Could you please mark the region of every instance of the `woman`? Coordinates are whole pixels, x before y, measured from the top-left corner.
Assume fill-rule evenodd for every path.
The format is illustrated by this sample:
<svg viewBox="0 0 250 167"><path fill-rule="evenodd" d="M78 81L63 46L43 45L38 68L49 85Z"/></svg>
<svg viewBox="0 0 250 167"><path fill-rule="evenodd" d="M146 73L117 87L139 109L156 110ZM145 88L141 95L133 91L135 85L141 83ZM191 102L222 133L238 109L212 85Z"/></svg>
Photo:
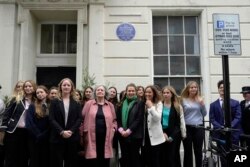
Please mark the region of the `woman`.
<svg viewBox="0 0 250 167"><path fill-rule="evenodd" d="M115 111L113 104L106 100L108 94L106 88L102 85L96 87L94 91L94 99L88 101L85 105L83 109L82 114L84 121L81 128L81 134L83 138L83 143L85 150L85 155L87 166L92 167L109 167L109 160L113 157L112 144L113 137L115 132L117 128L116 116Z"/></svg>
<svg viewBox="0 0 250 167"><path fill-rule="evenodd" d="M83 108L83 103L82 105L83 100L82 102L83 99L81 91L78 89L76 89L75 92L75 96L77 100L81 105L81 108Z"/></svg>
<svg viewBox="0 0 250 167"><path fill-rule="evenodd" d="M204 137L204 130L200 128L197 128L194 126L199 125L203 126L203 119L207 112L205 106L204 102L200 94L197 82L193 81L189 81L185 88L183 90L181 94L181 100L184 112L184 116L186 124L187 133L187 137L183 140L184 150L184 167L188 167L193 166L193 151L194 149L195 161L195 166L199 167L202 166L202 149Z"/></svg>
<svg viewBox="0 0 250 167"><path fill-rule="evenodd" d="M118 142L117 133L115 133L113 140L113 151L114 155L113 158L110 159L110 167L115 167L117 166L119 162L118 147ZM117 110L118 100L117 91L116 87L112 87L114 86L110 87L109 86L108 93L108 101L112 103L114 105L115 111L117 114Z"/></svg>
<svg viewBox="0 0 250 167"><path fill-rule="evenodd" d="M176 141L178 141L180 137L180 112L182 108L179 102L178 97L173 87L169 86L165 86L162 90L163 100L163 102L162 121L161 119L164 135L166 140L162 146L161 147L161 166L165 166L174 167L176 162L174 157L173 159L173 155L176 155L177 149L177 145Z"/></svg>
<svg viewBox="0 0 250 167"><path fill-rule="evenodd" d="M142 100L143 102L145 100L144 93L144 87L142 86L137 86L137 95L138 99Z"/></svg>
<svg viewBox="0 0 250 167"><path fill-rule="evenodd" d="M144 103L137 98L136 93L136 88L135 84L131 83L126 86L126 94L125 98L121 103L121 104L118 108L117 114L117 118L119 135L119 141L121 149L121 166L124 167L139 167L141 166L140 157L140 149L142 144L143 134L143 119L144 107Z"/></svg>
<svg viewBox="0 0 250 167"><path fill-rule="evenodd" d="M79 129L82 120L81 117L81 108L80 103L78 103L75 97L74 90L74 85L72 81L68 78L63 78L58 85L59 89L59 97L51 101L49 112L49 119L51 127L50 132L50 161L51 167L64 167L62 166L70 167L77 167L77 159L78 143L80 142Z"/></svg>
<svg viewBox="0 0 250 167"><path fill-rule="evenodd" d="M34 104L31 104L27 112L26 125L27 128L29 132L29 140L28 140L30 156L29 167L44 167L49 166L49 119L48 98L48 90L45 86L41 85L37 87L36 94L37 99L36 99Z"/></svg>
<svg viewBox="0 0 250 167"><path fill-rule="evenodd" d="M31 104L33 104L35 100L35 96L36 86L35 82L31 80L28 80L24 82L23 87L24 94L22 99L14 98L10 101L10 103L6 109L4 116L3 125L7 126L6 133L4 141L5 147L5 167L28 167L28 132L25 124L26 122L27 110Z"/></svg>
<svg viewBox="0 0 250 167"><path fill-rule="evenodd" d="M161 122L162 112L163 105L161 101L161 97L158 91L154 86L150 85L145 88L145 100L146 98L145 107L146 107L145 112L145 130L144 145L142 149L142 154L143 156L144 166L151 167L159 167L160 165L160 145L165 142L165 137L163 133Z"/></svg>
<svg viewBox="0 0 250 167"><path fill-rule="evenodd" d="M108 101L112 103L114 105L115 109L118 103L117 89L114 87L109 87L108 92L109 98L108 96Z"/></svg>
<svg viewBox="0 0 250 167"><path fill-rule="evenodd" d="M53 87L50 88L48 97L49 97L50 100L54 100L52 99L58 98L58 88L53 86Z"/></svg>
<svg viewBox="0 0 250 167"><path fill-rule="evenodd" d="M93 97L93 88L91 86L87 86L84 90L83 92L82 105L84 106L87 101L92 99Z"/></svg>

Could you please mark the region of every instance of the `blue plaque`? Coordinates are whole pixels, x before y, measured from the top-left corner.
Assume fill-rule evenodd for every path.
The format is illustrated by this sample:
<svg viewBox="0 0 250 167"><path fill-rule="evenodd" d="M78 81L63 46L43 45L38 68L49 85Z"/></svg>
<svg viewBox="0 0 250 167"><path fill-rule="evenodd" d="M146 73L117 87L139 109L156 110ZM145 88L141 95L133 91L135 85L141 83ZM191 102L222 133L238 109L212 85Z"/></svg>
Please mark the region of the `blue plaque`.
<svg viewBox="0 0 250 167"><path fill-rule="evenodd" d="M126 23L122 23L124 24L121 24L117 27L116 32L117 37L121 40L124 41L129 41L133 39L135 35L135 29L133 25Z"/></svg>

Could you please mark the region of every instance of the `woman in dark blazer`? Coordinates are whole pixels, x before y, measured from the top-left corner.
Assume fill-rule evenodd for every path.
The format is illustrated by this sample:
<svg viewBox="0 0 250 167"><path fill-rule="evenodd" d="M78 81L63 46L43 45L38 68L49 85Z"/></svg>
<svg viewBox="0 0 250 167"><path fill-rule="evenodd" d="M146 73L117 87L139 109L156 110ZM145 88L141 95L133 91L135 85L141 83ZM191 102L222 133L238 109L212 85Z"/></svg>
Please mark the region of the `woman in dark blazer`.
<svg viewBox="0 0 250 167"><path fill-rule="evenodd" d="M141 165L140 159L140 154L139 152L142 144L143 134L143 129L144 107L145 103L138 99L137 100L136 91L136 85L131 83L126 86L126 95L121 104L118 108L117 113L117 118L119 135L118 139L120 143L121 151L121 167L140 167Z"/></svg>
<svg viewBox="0 0 250 167"><path fill-rule="evenodd" d="M177 148L177 142L175 141L178 141L180 137L180 110L182 110L182 108L179 101L176 93L173 87L169 86L165 86L162 90L163 100L163 104L162 119L161 121L164 135L166 140L161 147L161 166L165 166L174 167L175 162L175 158L173 158L173 155L176 155Z"/></svg>
<svg viewBox="0 0 250 167"><path fill-rule="evenodd" d="M80 142L79 129L82 120L81 117L81 104L76 101L74 93L74 86L72 81L68 78L64 78L59 84L59 98L51 101L49 112L49 118L51 127L50 138L50 161L51 167L76 167L77 159L78 143Z"/></svg>
<svg viewBox="0 0 250 167"><path fill-rule="evenodd" d="M27 128L29 133L28 144L30 156L29 165L29 167L48 167L49 165L49 115L48 108L49 102L47 97L48 95L48 90L45 86L41 85L39 85L36 90L36 94L37 100L36 98L35 103L30 105L28 111L27 110L26 124L26 128Z"/></svg>
<svg viewBox="0 0 250 167"><path fill-rule="evenodd" d="M5 112L3 122L3 126L7 126L6 133L4 140L5 150L5 167L28 167L29 152L28 151L28 132L25 123L26 118L27 114L27 110L29 107L35 100L36 83L32 80L28 80L24 82L23 87L23 96L16 96L16 97L12 99Z"/></svg>

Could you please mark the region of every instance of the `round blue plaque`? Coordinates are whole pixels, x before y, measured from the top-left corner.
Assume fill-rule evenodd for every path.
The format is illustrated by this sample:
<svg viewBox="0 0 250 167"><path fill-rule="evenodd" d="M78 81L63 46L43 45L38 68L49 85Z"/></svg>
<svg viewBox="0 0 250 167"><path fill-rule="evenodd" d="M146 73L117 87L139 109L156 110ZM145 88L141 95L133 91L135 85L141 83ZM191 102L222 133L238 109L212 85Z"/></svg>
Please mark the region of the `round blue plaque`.
<svg viewBox="0 0 250 167"><path fill-rule="evenodd" d="M133 25L126 23L122 23L124 24L121 24L117 27L116 32L117 37L121 40L124 41L129 41L133 39L135 35L135 29Z"/></svg>

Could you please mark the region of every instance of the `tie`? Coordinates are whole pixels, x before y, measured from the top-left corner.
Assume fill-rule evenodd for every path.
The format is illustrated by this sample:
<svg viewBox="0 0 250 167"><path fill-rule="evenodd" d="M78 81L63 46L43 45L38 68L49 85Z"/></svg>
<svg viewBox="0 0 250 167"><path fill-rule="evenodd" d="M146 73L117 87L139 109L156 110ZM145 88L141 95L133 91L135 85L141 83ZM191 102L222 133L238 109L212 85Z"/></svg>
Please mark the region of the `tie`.
<svg viewBox="0 0 250 167"><path fill-rule="evenodd" d="M224 102L222 98L221 101L221 107L224 120L224 125L225 123L225 109L224 111L225 107L224 109Z"/></svg>
<svg viewBox="0 0 250 167"><path fill-rule="evenodd" d="M224 103L223 99L221 99L222 103L221 101L221 107L224 112Z"/></svg>

